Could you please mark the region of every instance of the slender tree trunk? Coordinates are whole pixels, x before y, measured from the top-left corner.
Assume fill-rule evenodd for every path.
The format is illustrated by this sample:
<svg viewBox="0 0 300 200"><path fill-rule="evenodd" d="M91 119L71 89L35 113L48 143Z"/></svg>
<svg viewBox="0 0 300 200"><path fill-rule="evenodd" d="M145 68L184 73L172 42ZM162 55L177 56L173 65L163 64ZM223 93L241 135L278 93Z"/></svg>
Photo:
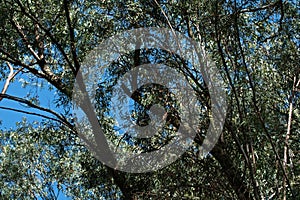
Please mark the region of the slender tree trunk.
<svg viewBox="0 0 300 200"><path fill-rule="evenodd" d="M287 166L288 156L289 140L291 132L292 118L293 106L293 102L294 94L296 83L296 75L294 78L293 86L290 97L289 98L289 114L287 127L287 131L284 144L284 148L283 157L284 155L283 162L283 166L284 170L286 173L287 175ZM283 200L286 200L286 180L287 182L285 175L283 178Z"/></svg>

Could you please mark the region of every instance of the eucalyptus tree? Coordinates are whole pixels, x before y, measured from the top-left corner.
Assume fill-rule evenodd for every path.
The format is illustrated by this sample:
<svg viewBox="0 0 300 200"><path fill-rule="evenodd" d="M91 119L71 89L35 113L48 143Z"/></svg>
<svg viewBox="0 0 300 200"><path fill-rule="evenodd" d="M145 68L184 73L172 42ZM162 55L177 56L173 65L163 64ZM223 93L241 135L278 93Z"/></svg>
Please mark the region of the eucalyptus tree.
<svg viewBox="0 0 300 200"><path fill-rule="evenodd" d="M179 198L241 199L294 198L299 197L299 152L297 144L299 140L299 110L297 106L300 86L299 67L299 4L295 1L205 1L113 1L86 1L68 0L58 1L2 0L0 7L0 50L1 78L5 83L0 98L15 101L40 111L34 113L28 111L0 106L4 109L45 118L42 122L32 124L26 121L20 122L14 129L1 131L0 183L2 190L0 194L2 199L21 198L30 198L56 199L57 189L77 199L97 199L101 197L109 199ZM104 40L122 31L143 27L154 27L165 28L182 33L194 40L201 42L214 60L227 86L228 104L228 111L223 132L217 144L205 159L198 153L209 123L210 97L205 83L199 79L195 88L195 93L204 106L203 120L199 121L199 130L192 147L174 163L159 171L142 174L130 174L107 167L93 157L83 144L74 125L74 117L70 111L73 82L86 56ZM115 81L131 67L147 63L164 63L183 71L186 67L184 60L160 50L140 49L123 56L121 61L112 66L115 77ZM48 83L44 90L54 89L57 93L53 105L59 107L57 111L40 103L38 94L22 97L10 92L11 80L17 80L21 76L26 76L25 84L30 86L32 81ZM99 122L109 134L114 132L112 122L105 114L109 108L111 89L100 84L98 92L98 114L101 119ZM137 106L133 119L138 123L145 111ZM176 114L172 113L171 123L176 128ZM139 147L148 152L149 141ZM150 91L145 90L137 94L138 99ZM192 78L194 70L191 74L188 67L185 76Z"/></svg>

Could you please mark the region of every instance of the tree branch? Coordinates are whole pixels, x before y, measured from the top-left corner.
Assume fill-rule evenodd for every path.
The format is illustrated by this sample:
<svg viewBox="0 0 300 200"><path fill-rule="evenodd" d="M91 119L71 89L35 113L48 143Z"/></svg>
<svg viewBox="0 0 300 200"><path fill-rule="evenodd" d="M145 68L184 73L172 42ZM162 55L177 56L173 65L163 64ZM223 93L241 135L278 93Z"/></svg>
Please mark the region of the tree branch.
<svg viewBox="0 0 300 200"><path fill-rule="evenodd" d="M277 161L278 159L279 165L280 167L286 180L287 180L287 184L290 189L292 196L294 196L292 188L286 172L282 163L280 157L270 134L267 128L263 118L261 114L261 112L257 104L256 89L256 88L252 79L252 77L248 68L246 62L244 51L241 43L240 36L240 32L238 24L238 17L239 16L235 15L235 26L236 36L238 43L238 47L240 51L242 64L243 65L247 76L248 76L249 80L249 85L251 89L252 93L252 99L254 108L259 120L268 139L271 145L272 149L275 154ZM280 2L280 1L273 3L276 4Z"/></svg>
<svg viewBox="0 0 300 200"><path fill-rule="evenodd" d="M80 67L80 65L78 61L77 56L75 44L75 37L74 28L72 26L70 16L70 12L68 6L68 0L64 0L64 5L66 18L69 29L70 42L71 50L75 67L75 75L74 73L75 77Z"/></svg>
<svg viewBox="0 0 300 200"><path fill-rule="evenodd" d="M32 115L45 118L48 119L61 123L65 124L65 123L55 118L50 117L45 115L32 112L30 112L22 110L12 108L0 106L0 109L12 111L26 114L31 115Z"/></svg>
<svg viewBox="0 0 300 200"><path fill-rule="evenodd" d="M21 37L23 41L23 42L28 49L36 60L39 61L40 59L38 55L36 53L31 46L29 41L27 37L24 33L21 26L18 23L18 22L13 19L10 20L13 26L14 26Z"/></svg>
<svg viewBox="0 0 300 200"><path fill-rule="evenodd" d="M289 110L288 119L286 136L285 137L284 148L283 157L284 155L283 162L283 167L286 172L287 169L288 151L289 147L289 140L291 132L292 121L293 109L293 101L295 93L295 89L297 85L296 80L297 82L295 75L293 82L293 84L290 97L289 98ZM283 192L284 194L283 199L286 200L286 189L287 175L283 177Z"/></svg>
<svg viewBox="0 0 300 200"><path fill-rule="evenodd" d="M243 9L237 12L239 13L243 13L254 12L268 9L269 8L276 6L280 3L280 0L273 3L270 3L270 4L262 6L257 8L253 8Z"/></svg>
<svg viewBox="0 0 300 200"><path fill-rule="evenodd" d="M58 118L58 119L66 125L73 130L73 125L69 123L67 119L63 116L59 114L54 111L47 108L42 107L35 104L28 100L6 94L0 94L0 98L3 98L11 100L18 102L23 103L32 108L38 109L38 110L46 112L51 114Z"/></svg>
<svg viewBox="0 0 300 200"><path fill-rule="evenodd" d="M25 7L23 5L19 0L17 0L17 4L18 4L22 12L22 14L26 16L39 26L45 33L50 39L62 54L72 71L75 77L76 73L76 71L73 66L66 53L61 45L55 38L50 31L50 30L43 26L38 19L35 18L32 14L27 12Z"/></svg>
<svg viewBox="0 0 300 200"><path fill-rule="evenodd" d="M14 74L14 70L11 64L7 62L7 66L8 65L10 69L10 74L9 72L8 78L7 78L3 88L1 92L1 94L5 94L7 90L11 80L24 68L21 68L16 72ZM2 101L3 97L0 96L0 102Z"/></svg>

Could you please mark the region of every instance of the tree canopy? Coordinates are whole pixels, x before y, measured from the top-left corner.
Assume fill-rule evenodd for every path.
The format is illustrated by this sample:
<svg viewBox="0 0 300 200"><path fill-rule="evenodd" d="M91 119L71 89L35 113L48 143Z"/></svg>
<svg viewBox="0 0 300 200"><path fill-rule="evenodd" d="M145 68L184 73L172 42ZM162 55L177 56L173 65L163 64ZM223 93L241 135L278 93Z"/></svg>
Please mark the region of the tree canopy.
<svg viewBox="0 0 300 200"><path fill-rule="evenodd" d="M258 1L218 0L205 0L171 1L152 0L128 1L102 0L89 1L79 0L0 0L0 78L1 84L0 109L24 114L25 118L9 129L0 128L0 199L57 199L60 192L75 199L295 199L300 198L300 156L299 152L300 132L300 114L299 110L300 74L299 61L300 3L295 0ZM113 88L120 76L132 68L142 64L163 63L177 70L182 71L185 77L195 82L195 93L202 106L196 136L191 147L176 161L160 170L144 173L127 173L108 167L95 158L86 147L75 126L75 118L72 112L72 92L75 79L84 61L91 51L108 38L123 31L147 27L166 28L180 33L203 44L206 51L214 61L226 86L228 108L223 131L216 145L205 158L199 152L209 124L211 101L205 80L193 76L201 73L198 68L188 65L185 60L160 49L139 49L123 55L110 66L110 79L105 83L99 83L96 97L98 122L105 131L105 135L117 144L124 145L127 149L148 152L161 148L178 128L180 116L174 111L177 98L158 85L151 91L141 87L132 97L136 102L131 118L138 124L148 123L148 115L143 108L147 105L159 104L167 110L165 140L133 139L125 133L120 140L114 127L114 121L109 114ZM29 93L21 96L13 87L21 87ZM18 102L19 107L8 107L4 101ZM46 104L43 91L52 96L51 102ZM41 118L34 122L29 119L33 116ZM168 97L166 101L161 101L160 95ZM0 120L6 116L0 115Z"/></svg>

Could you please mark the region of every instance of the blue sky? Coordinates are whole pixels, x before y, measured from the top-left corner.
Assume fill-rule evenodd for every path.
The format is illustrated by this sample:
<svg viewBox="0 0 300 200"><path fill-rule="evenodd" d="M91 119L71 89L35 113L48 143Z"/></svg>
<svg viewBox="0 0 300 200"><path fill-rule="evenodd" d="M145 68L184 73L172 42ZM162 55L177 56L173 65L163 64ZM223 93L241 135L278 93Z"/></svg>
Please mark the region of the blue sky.
<svg viewBox="0 0 300 200"><path fill-rule="evenodd" d="M31 83L33 86L28 85L26 88L22 87L22 80L28 80L28 77L26 75L18 74L10 85L6 93L13 96L21 97L25 97L29 94L37 94L39 97L41 106L49 108L54 109L59 113L59 109L55 108L52 102L55 96L55 90L49 91L47 85L45 85L44 89L40 89L34 86L35 83ZM0 109L0 119L1 123L0 126L0 130L8 130L12 128L16 127L16 122L20 122L25 116L28 122L38 121L42 121L42 118L35 116L30 115L26 115L22 113ZM37 110L31 109L17 102L12 101L10 100L4 99L0 102L0 106L23 110L33 112L37 112ZM72 199L67 197L60 191L58 198L60 200L67 200ZM0 80L0 91L1 91L5 82ZM54 185L55 192L58 192L57 188ZM41 80L38 80L39 84L41 83ZM37 198L40 199L42 198Z"/></svg>
<svg viewBox="0 0 300 200"><path fill-rule="evenodd" d="M53 99L54 92L51 92L46 89L47 85L44 89L40 89L36 87L28 85L26 88L22 87L22 80L28 80L28 78L24 75L20 74L15 77L14 81L10 83L9 87L6 93L13 96L22 97L20 98L28 96L28 94L34 94L34 96L36 92L39 97L40 101L40 105L45 107L49 107L49 105L51 109L51 102ZM30 121L40 121L41 119L40 117L29 115L25 115L25 114L7 110L1 109L0 112L1 128L8 129L15 127L16 122L21 121L23 117L25 117ZM15 102L11 100L4 99L0 102L0 106L5 107L24 110L33 112L34 110L35 109L30 109L24 105L21 104L17 102ZM4 86L4 81L0 81L0 89L2 90L3 84ZM37 83L32 83L35 84Z"/></svg>

